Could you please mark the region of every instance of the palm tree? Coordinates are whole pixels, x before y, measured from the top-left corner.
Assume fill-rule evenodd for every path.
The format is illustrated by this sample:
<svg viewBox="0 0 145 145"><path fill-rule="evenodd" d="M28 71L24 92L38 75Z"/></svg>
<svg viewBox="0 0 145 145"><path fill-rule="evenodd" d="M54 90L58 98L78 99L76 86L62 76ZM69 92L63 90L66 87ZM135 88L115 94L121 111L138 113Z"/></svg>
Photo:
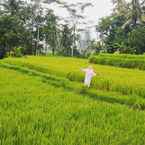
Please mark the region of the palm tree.
<svg viewBox="0 0 145 145"><path fill-rule="evenodd" d="M117 15L122 15L126 14L127 10L128 12L128 8L129 8L127 3L126 0L112 0L112 1L115 6L114 10Z"/></svg>
<svg viewBox="0 0 145 145"><path fill-rule="evenodd" d="M6 13L12 15L19 15L20 10L23 8L24 4L24 2L15 0L5 0L7 1L0 2L0 6L3 7L3 13Z"/></svg>
<svg viewBox="0 0 145 145"><path fill-rule="evenodd" d="M141 20L142 16L142 13L141 6L139 2L139 0L132 0L132 23L134 26L138 23L142 23L142 18Z"/></svg>
<svg viewBox="0 0 145 145"><path fill-rule="evenodd" d="M58 0L31 0L34 2L33 9L33 17L32 15L33 19L33 20L36 25L37 33L36 48L36 55L38 55L38 48L40 40L40 24L41 26L39 19L38 19L35 17L42 15L40 14L41 12L41 4L43 3L47 5L51 4L55 2L59 4L63 4Z"/></svg>
<svg viewBox="0 0 145 145"><path fill-rule="evenodd" d="M73 22L73 45L71 52L71 53L72 58L74 54L74 50L76 47L76 39L77 35L76 34L77 29L77 25L81 19L82 20L86 18L85 17L83 14L85 10L85 8L92 6L93 6L93 4L88 2L87 3L83 3L79 2L80 3L72 4L63 3L62 7L65 8L66 8L70 15L70 20L69 22L67 19L68 23ZM77 12L80 10L81 10L81 12Z"/></svg>
<svg viewBox="0 0 145 145"><path fill-rule="evenodd" d="M143 4L144 6L144 1L136 0L132 0L130 4L130 9L126 15L127 16L126 23L121 27L124 29L130 26L133 26L134 27L138 25L139 23L139 25L144 24L145 20L144 19L145 14L144 16Z"/></svg>

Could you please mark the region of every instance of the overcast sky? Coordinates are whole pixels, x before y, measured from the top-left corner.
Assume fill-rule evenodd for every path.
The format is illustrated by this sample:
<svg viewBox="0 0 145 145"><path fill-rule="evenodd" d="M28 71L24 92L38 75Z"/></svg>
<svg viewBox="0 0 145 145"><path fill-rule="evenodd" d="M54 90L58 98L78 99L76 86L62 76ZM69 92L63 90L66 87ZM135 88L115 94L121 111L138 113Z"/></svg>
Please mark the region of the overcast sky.
<svg viewBox="0 0 145 145"><path fill-rule="evenodd" d="M90 2L95 6L91 7L91 6L85 9L85 12L84 12L88 19L95 21L98 21L98 19L109 14L110 13L112 9L112 5L111 0L63 0L69 3L70 3L85 2L83 3L88 2Z"/></svg>
<svg viewBox="0 0 145 145"><path fill-rule="evenodd" d="M85 16L85 20L83 21L87 22L90 21L92 25L97 23L100 18L110 14L112 10L112 5L111 0L62 0L62 1L67 3L70 4L75 4L79 2L85 3L88 2L92 3L94 5L93 7L91 6L87 7L84 11L83 15ZM66 10L66 9L61 8L56 5L53 4L52 6L56 14L63 17L69 17L69 15L67 11ZM80 13L79 10L78 12Z"/></svg>
<svg viewBox="0 0 145 145"><path fill-rule="evenodd" d="M68 4L75 4L80 2L82 3L86 3L88 2L93 4L95 6L90 6L85 9L84 12L84 13L81 12L81 9L80 12L78 8L78 13L80 13L84 15L82 16L85 16L85 19L81 21L87 23L87 24L83 25L85 24L78 24L77 26L78 28L89 29L90 33L93 38L96 38L96 31L95 29L98 22L100 18L101 18L110 14L112 11L113 6L112 5L111 0L61 0L62 2L66 2ZM67 20L68 20L69 14L67 10L61 7L56 4L53 3L52 5L49 5L49 9L50 7L54 10L55 14L66 19ZM89 28L87 27L90 26Z"/></svg>

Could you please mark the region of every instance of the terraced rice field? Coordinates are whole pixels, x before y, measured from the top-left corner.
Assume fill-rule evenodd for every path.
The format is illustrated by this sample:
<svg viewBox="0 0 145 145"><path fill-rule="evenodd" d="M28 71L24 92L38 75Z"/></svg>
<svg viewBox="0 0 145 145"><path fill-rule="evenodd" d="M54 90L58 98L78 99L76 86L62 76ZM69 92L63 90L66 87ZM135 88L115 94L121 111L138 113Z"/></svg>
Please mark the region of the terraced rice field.
<svg viewBox="0 0 145 145"><path fill-rule="evenodd" d="M136 95L140 96L145 97L145 71L130 69L119 68L107 66L97 65L93 65L94 68L97 74L97 78L96 76L92 84L95 89L99 89L107 91L114 91L119 92L125 95ZM10 64L16 64L16 65L28 67L36 70L54 75L64 77L69 79L73 81L79 81L79 82L83 80L84 75L80 70L80 69L89 65L87 59L66 58L64 57L36 57L30 56L32 57L11 59L11 58L5 60L5 63L6 62Z"/></svg>
<svg viewBox="0 0 145 145"><path fill-rule="evenodd" d="M80 70L81 68L89 65L87 60L83 59L59 57L38 57L30 56L26 58L10 58L0 61L0 83L1 87L0 92L0 145L80 145L145 145L145 95L145 75L144 71L118 68L107 66L93 65L98 75L93 81L92 88L88 89L83 87L82 82L84 75Z"/></svg>

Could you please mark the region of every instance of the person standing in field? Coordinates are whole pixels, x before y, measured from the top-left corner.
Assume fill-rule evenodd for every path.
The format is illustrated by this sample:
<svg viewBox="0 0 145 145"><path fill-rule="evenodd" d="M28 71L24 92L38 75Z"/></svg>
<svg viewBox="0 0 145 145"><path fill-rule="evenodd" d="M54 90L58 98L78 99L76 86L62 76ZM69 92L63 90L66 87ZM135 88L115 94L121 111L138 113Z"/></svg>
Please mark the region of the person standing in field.
<svg viewBox="0 0 145 145"><path fill-rule="evenodd" d="M84 72L85 72L85 74L84 85L88 87L89 88L91 84L91 81L94 76L96 76L96 72L95 74L94 70L92 66L90 66L81 70Z"/></svg>

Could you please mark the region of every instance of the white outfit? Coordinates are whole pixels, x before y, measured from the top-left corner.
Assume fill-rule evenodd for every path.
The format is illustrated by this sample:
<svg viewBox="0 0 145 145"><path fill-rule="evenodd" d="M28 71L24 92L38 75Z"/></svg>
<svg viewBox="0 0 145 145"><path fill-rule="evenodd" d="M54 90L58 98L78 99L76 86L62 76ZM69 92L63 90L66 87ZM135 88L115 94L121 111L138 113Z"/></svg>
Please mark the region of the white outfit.
<svg viewBox="0 0 145 145"><path fill-rule="evenodd" d="M83 69L81 70L85 72L85 76L84 85L88 87L90 87L91 81L94 75L95 77L96 73L92 70L94 69L87 68L85 69Z"/></svg>

